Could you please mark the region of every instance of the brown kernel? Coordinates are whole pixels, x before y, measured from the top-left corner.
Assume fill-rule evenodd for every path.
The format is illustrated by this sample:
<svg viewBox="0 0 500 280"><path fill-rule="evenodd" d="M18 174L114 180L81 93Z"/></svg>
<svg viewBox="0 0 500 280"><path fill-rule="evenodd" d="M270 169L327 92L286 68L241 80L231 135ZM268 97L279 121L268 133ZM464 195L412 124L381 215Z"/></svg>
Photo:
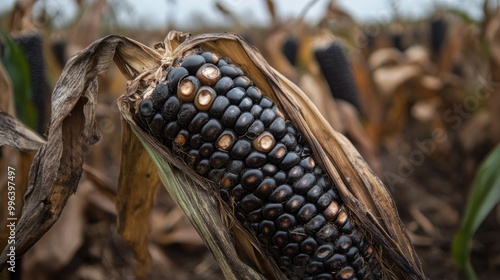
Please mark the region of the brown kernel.
<svg viewBox="0 0 500 280"><path fill-rule="evenodd" d="M337 203L334 201L332 201L329 205L323 212L323 214L327 220L331 222L334 221L339 211L339 207Z"/></svg>
<svg viewBox="0 0 500 280"><path fill-rule="evenodd" d="M254 140L253 144L255 149L259 151L264 153L268 152L274 147L275 141L274 137L268 132L264 132L258 137ZM282 153L286 152L287 151L283 150Z"/></svg>

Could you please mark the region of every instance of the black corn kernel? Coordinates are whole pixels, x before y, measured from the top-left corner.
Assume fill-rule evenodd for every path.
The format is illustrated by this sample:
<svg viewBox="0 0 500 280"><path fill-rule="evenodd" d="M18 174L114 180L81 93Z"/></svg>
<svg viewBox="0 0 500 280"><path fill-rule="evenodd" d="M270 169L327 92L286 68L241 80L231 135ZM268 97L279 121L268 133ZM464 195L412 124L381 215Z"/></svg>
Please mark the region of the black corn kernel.
<svg viewBox="0 0 500 280"><path fill-rule="evenodd" d="M293 213L297 212L302 206L303 205L305 200L303 196L299 195L294 195L286 202L285 207L288 212Z"/></svg>
<svg viewBox="0 0 500 280"><path fill-rule="evenodd" d="M262 166L262 170L265 176L274 176L277 172L278 170L276 166L272 164L269 163Z"/></svg>
<svg viewBox="0 0 500 280"><path fill-rule="evenodd" d="M282 137L286 132L286 126L285 121L281 118L277 118L270 124L269 129L269 130L274 136L274 137L278 139Z"/></svg>
<svg viewBox="0 0 500 280"><path fill-rule="evenodd" d="M251 99L247 97L244 97L240 102L238 106L243 111L251 111L249 110L253 107L253 103Z"/></svg>
<svg viewBox="0 0 500 280"><path fill-rule="evenodd" d="M216 118L220 118L230 104L229 100L224 96L220 95L216 97L209 111L210 116Z"/></svg>
<svg viewBox="0 0 500 280"><path fill-rule="evenodd" d="M278 142L270 152L269 151L268 157L269 161L274 164L280 164L287 154L287 150L285 146L283 144L279 143Z"/></svg>
<svg viewBox="0 0 500 280"><path fill-rule="evenodd" d="M201 158L199 154L199 151L195 149L193 149L188 151L188 154L185 160L186 164L190 167L192 168L198 163Z"/></svg>
<svg viewBox="0 0 500 280"><path fill-rule="evenodd" d="M271 108L273 106L273 102L268 98L266 97L262 97L259 103L259 105L263 108Z"/></svg>
<svg viewBox="0 0 500 280"><path fill-rule="evenodd" d="M199 133L203 127L208 121L210 118L208 114L204 112L198 112L191 121L188 126L189 131L193 133Z"/></svg>
<svg viewBox="0 0 500 280"><path fill-rule="evenodd" d="M265 178L256 189L255 192L255 194L259 197L263 198L267 198L276 188L276 181L272 178Z"/></svg>
<svg viewBox="0 0 500 280"><path fill-rule="evenodd" d="M250 111L255 118L260 118L260 116L263 110L261 106L259 105L254 104L251 108Z"/></svg>
<svg viewBox="0 0 500 280"><path fill-rule="evenodd" d="M240 136L246 134L247 131L249 126L251 125L254 119L253 115L248 112L245 112L240 115L235 124L234 129Z"/></svg>
<svg viewBox="0 0 500 280"><path fill-rule="evenodd" d="M245 163L248 167L253 168L258 168L265 164L267 162L267 158L265 154L258 152L253 152L249 154L245 161Z"/></svg>
<svg viewBox="0 0 500 280"><path fill-rule="evenodd" d="M283 254L284 254L289 257L293 257L297 255L300 251L299 252L299 247L297 243L288 243L282 250Z"/></svg>
<svg viewBox="0 0 500 280"><path fill-rule="evenodd" d="M214 152L215 151L214 146L212 143L205 143L201 145L199 149L200 155L205 158L209 158Z"/></svg>
<svg viewBox="0 0 500 280"><path fill-rule="evenodd" d="M193 103L183 103L178 113L177 120L177 121L180 125L184 127L188 125L191 121L198 111Z"/></svg>
<svg viewBox="0 0 500 280"><path fill-rule="evenodd" d="M276 219L276 226L280 229L287 230L292 227L296 225L296 221L295 217L287 213L285 213L281 215Z"/></svg>
<svg viewBox="0 0 500 280"><path fill-rule="evenodd" d="M301 242L300 247L302 252L308 254L313 254L318 246L318 245L315 239L311 237L309 237L304 240L304 241Z"/></svg>
<svg viewBox="0 0 500 280"><path fill-rule="evenodd" d="M168 89L172 92L177 92L177 87L180 80L185 76L189 75L189 73L186 68L181 67L178 67L171 69L167 75L166 81L167 79Z"/></svg>
<svg viewBox="0 0 500 280"><path fill-rule="evenodd" d="M167 100L169 93L169 89L167 85L163 83L158 83L155 88L153 92L152 97L153 103L156 108L160 109L165 101Z"/></svg>
<svg viewBox="0 0 500 280"><path fill-rule="evenodd" d="M239 68L233 64L227 64L229 65L221 66L220 67L220 72L221 72L223 76L227 76L233 79L238 76L243 75L243 71Z"/></svg>
<svg viewBox="0 0 500 280"><path fill-rule="evenodd" d="M347 260L345 256L341 254L335 254L329 259L325 261L325 268L329 269L330 270L337 271L339 270L347 264Z"/></svg>
<svg viewBox="0 0 500 280"><path fill-rule="evenodd" d="M243 171L244 167L245 167L243 162L239 160L231 160L226 167L228 171L229 171L235 174L239 174Z"/></svg>
<svg viewBox="0 0 500 280"><path fill-rule="evenodd" d="M163 105L161 112L162 116L167 120L173 120L177 117L177 113L178 113L181 106L181 101L175 96L171 96Z"/></svg>
<svg viewBox="0 0 500 280"><path fill-rule="evenodd" d="M140 116L145 119L150 118L153 114L154 113L153 102L151 99L145 99L140 102L139 109Z"/></svg>
<svg viewBox="0 0 500 280"><path fill-rule="evenodd" d="M311 274L316 274L320 273L324 271L324 266L322 262L312 261L306 267L306 271Z"/></svg>
<svg viewBox="0 0 500 280"><path fill-rule="evenodd" d="M259 225L259 230L261 234L268 237L274 234L275 232L275 226L274 222L267 220L263 220Z"/></svg>
<svg viewBox="0 0 500 280"><path fill-rule="evenodd" d="M335 237L338 236L339 232L337 228L334 225L327 223L316 233L316 237L320 240L324 242L334 240Z"/></svg>
<svg viewBox="0 0 500 280"><path fill-rule="evenodd" d="M283 210L283 205L280 203L269 203L262 208L262 214L264 218L269 219L274 219L279 215L283 213L284 209Z"/></svg>
<svg viewBox="0 0 500 280"><path fill-rule="evenodd" d="M162 136L162 133L165 125L165 121L161 114L160 113L156 113L150 123L150 128L153 133L158 137L158 136Z"/></svg>
<svg viewBox="0 0 500 280"><path fill-rule="evenodd" d="M333 246L328 244L324 245L322 245L317 248L314 254L314 257L319 261L323 261L325 260L333 254L334 250Z"/></svg>
<svg viewBox="0 0 500 280"><path fill-rule="evenodd" d="M345 235L341 235L335 242L335 246L336 250L341 251L339 252L344 252L351 248L352 242L351 238L349 236Z"/></svg>
<svg viewBox="0 0 500 280"><path fill-rule="evenodd" d="M304 170L301 166L297 165L296 165L289 170L288 175L288 183L292 183L300 179L304 176Z"/></svg>
<svg viewBox="0 0 500 280"><path fill-rule="evenodd" d="M293 195L293 191L291 187L288 185L282 185L278 187L277 187L270 196L269 201L281 203L286 201Z"/></svg>
<svg viewBox="0 0 500 280"><path fill-rule="evenodd" d="M308 173L303 176L296 182L294 183L295 191L298 193L302 194L306 194L314 185L316 179L314 175L312 173ZM285 159L282 163L287 159L285 157Z"/></svg>
<svg viewBox="0 0 500 280"><path fill-rule="evenodd" d="M197 149L204 143L203 139L200 134L193 134L190 139L190 141L189 143L192 148Z"/></svg>
<svg viewBox="0 0 500 280"><path fill-rule="evenodd" d="M286 178L286 173L280 170L281 171L276 172L276 173L273 177L275 180L277 184L282 184L286 183L287 177Z"/></svg>
<svg viewBox="0 0 500 280"><path fill-rule="evenodd" d="M233 88L226 93L226 97L227 97L231 104L235 104L235 105L239 104L246 94L244 90L245 89L243 89L239 87L234 87L236 88Z"/></svg>
<svg viewBox="0 0 500 280"><path fill-rule="evenodd" d="M257 223L263 220L262 210L260 209L259 209L251 211L248 215L248 220L253 223Z"/></svg>
<svg viewBox="0 0 500 280"><path fill-rule="evenodd" d="M288 242L288 234L284 231L278 231L273 235L272 240L275 245L279 247L284 247Z"/></svg>
<svg viewBox="0 0 500 280"><path fill-rule="evenodd" d="M209 179L214 182L220 182L225 172L225 169L211 169L213 170L209 171L208 176Z"/></svg>
<svg viewBox="0 0 500 280"><path fill-rule="evenodd" d="M233 173L230 172L226 172L222 177L219 184L223 189L230 189L234 187L238 184L239 180L239 176Z"/></svg>
<svg viewBox="0 0 500 280"><path fill-rule="evenodd" d="M261 182L263 178L263 176L262 172L258 169L247 169L243 174L241 180L241 184L244 188L252 190L256 188Z"/></svg>
<svg viewBox="0 0 500 280"><path fill-rule="evenodd" d="M294 152L288 152L283 158L279 165L280 169L284 170L288 170L292 167L296 165L300 162L300 158L298 154Z"/></svg>
<svg viewBox="0 0 500 280"><path fill-rule="evenodd" d="M308 235L303 227L299 227L289 231L289 239L291 242L298 243L302 242Z"/></svg>
<svg viewBox="0 0 500 280"><path fill-rule="evenodd" d="M169 140L174 140L180 130L180 127L178 123L174 121L168 122L164 129L164 136Z"/></svg>
<svg viewBox="0 0 500 280"><path fill-rule="evenodd" d="M214 86L214 90L221 96L225 95L230 89L234 88L234 83L232 79L228 77L222 77Z"/></svg>
<svg viewBox="0 0 500 280"><path fill-rule="evenodd" d="M254 120L253 122L248 128L246 132L247 137L248 137L251 139L253 139L257 137L265 131L265 127L261 120L256 119L258 120Z"/></svg>
<svg viewBox="0 0 500 280"><path fill-rule="evenodd" d="M320 196L324 193L322 188L320 186L316 185L315 185L307 192L306 196L307 200L313 203L317 203L316 202Z"/></svg>
<svg viewBox="0 0 500 280"><path fill-rule="evenodd" d="M231 150L231 156L235 159L244 159L252 150L252 145L250 141L243 139L239 139L234 145Z"/></svg>
<svg viewBox="0 0 500 280"><path fill-rule="evenodd" d="M248 194L248 191L244 189L241 185L237 184L231 191L231 195L234 199L236 201L241 201L243 197L247 194ZM258 208L258 205L254 204L255 208L254 209ZM243 219L245 217L243 213L239 212L241 214L242 214Z"/></svg>
<svg viewBox="0 0 500 280"><path fill-rule="evenodd" d="M235 78L234 79L234 83L235 87L241 87L246 89L247 88L252 85L252 81L246 76L239 76Z"/></svg>
<svg viewBox="0 0 500 280"><path fill-rule="evenodd" d="M241 112L241 111L238 107L234 105L230 105L225 111L221 119L221 123L226 127L228 127L232 128L236 122Z"/></svg>
<svg viewBox="0 0 500 280"><path fill-rule="evenodd" d="M262 93L259 88L258 88L254 86L251 86L246 89L247 96L252 99L252 101L256 103L260 102L260 101L262 97Z"/></svg>
<svg viewBox="0 0 500 280"><path fill-rule="evenodd" d="M209 161L207 159L203 159L202 161L201 159L195 167L195 170L198 174L203 175L207 173L211 168L210 167Z"/></svg>
<svg viewBox="0 0 500 280"><path fill-rule="evenodd" d="M185 60L182 62L180 66L185 68L191 75L195 75L198 70L202 65L206 63L206 61L204 57L200 55L196 54L192 54L188 56L187 56Z"/></svg>
<svg viewBox="0 0 500 280"><path fill-rule="evenodd" d="M249 194L244 197L241 200L239 204L242 209L247 212L254 210L262 206L263 203L261 199L252 194Z"/></svg>
<svg viewBox="0 0 500 280"><path fill-rule="evenodd" d="M269 127L274 120L276 119L276 114L272 111L273 110L268 108L263 110L260 116L260 119L266 127ZM260 106L258 106L262 108L264 107Z"/></svg>
<svg viewBox="0 0 500 280"><path fill-rule="evenodd" d="M303 222L307 222L308 221L315 215L316 215L317 211L316 207L312 204L310 203L308 203L301 207L297 213L297 217L299 221Z"/></svg>
<svg viewBox="0 0 500 280"><path fill-rule="evenodd" d="M224 152L223 152L218 151L214 152L210 158L209 162L213 168L221 168L228 162L230 158L228 154Z"/></svg>
<svg viewBox="0 0 500 280"><path fill-rule="evenodd" d="M292 151L293 149L294 151L297 146L297 140L295 136L289 133L286 133L279 141L279 142L284 144L287 148L287 149Z"/></svg>
<svg viewBox="0 0 500 280"><path fill-rule="evenodd" d="M317 231L323 226L325 222L325 218L321 215L316 215L315 217L310 220L305 225L306 228L313 231Z"/></svg>
<svg viewBox="0 0 500 280"><path fill-rule="evenodd" d="M219 136L222 132L223 128L220 122L215 119L210 119L203 127L200 134L203 140L209 142L214 142Z"/></svg>

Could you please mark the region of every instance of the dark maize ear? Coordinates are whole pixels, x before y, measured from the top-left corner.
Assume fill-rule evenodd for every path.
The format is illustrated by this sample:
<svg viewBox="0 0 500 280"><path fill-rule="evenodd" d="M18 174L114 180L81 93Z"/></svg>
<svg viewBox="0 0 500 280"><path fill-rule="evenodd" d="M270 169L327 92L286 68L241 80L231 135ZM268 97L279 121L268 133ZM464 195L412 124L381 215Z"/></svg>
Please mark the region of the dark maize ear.
<svg viewBox="0 0 500 280"><path fill-rule="evenodd" d="M444 18L440 17L436 17L430 21L429 27L430 31L430 40L431 48L434 54L434 55L438 56L440 53L442 46L443 46L446 39L447 33L447 24Z"/></svg>
<svg viewBox="0 0 500 280"><path fill-rule="evenodd" d="M221 198L235 209L236 216L248 231L252 233L269 252L285 275L297 279L380 279L382 275L381 267L376 259L374 252L378 246L359 229L355 221L351 219L335 185L311 151L310 145L290 120L285 118L276 104L266 97L266 93L257 87L252 86L253 82L239 66L232 63L230 59L221 57L228 63L220 68L204 58L220 57L200 49L181 58L164 73L165 79L157 85L151 97L140 101L135 118L142 128L153 135L199 175L214 181L218 186ZM184 107L192 108L187 118ZM189 73L183 79L176 73ZM218 83L225 80L229 81L223 86Z"/></svg>
<svg viewBox="0 0 500 280"><path fill-rule="evenodd" d="M393 200L383 185L366 165L346 138L333 130L301 91L293 84L269 66L256 50L247 45L240 37L229 34L208 34L192 36L171 31L164 43L156 46L163 55L161 68L148 70L132 81L120 106L130 112L125 117L154 160L157 167L167 173L162 181L199 231L216 258L222 259L221 266L225 272L231 260L222 258L219 243L213 243L216 230L202 222L206 217L197 212L205 210L189 202L197 197L183 198L179 192L205 193L212 196L203 199L215 200L223 227L229 231L239 259L267 279L409 279L425 279L420 264L396 211ZM230 277L253 279L233 271ZM184 79L191 79L187 91L182 90Z"/></svg>
<svg viewBox="0 0 500 280"><path fill-rule="evenodd" d="M334 98L344 100L350 103L354 106L361 112L361 106L357 89L350 64L347 59L344 47L341 42L334 41L325 48L319 48L314 51L314 55L327 82L331 92Z"/></svg>
<svg viewBox="0 0 500 280"><path fill-rule="evenodd" d="M30 72L30 78L32 94L32 100L37 110L37 131L42 134L46 128L42 127L45 125L45 121L47 102L47 93L48 88L47 86L45 62L43 51L43 43L42 38L38 33L32 32L33 33L23 34L13 38L23 51L29 66Z"/></svg>
<svg viewBox="0 0 500 280"><path fill-rule="evenodd" d="M283 44L282 49L282 51L285 56L289 62L290 64L295 66L297 62L297 56L299 48L299 42L297 38L291 36L287 38Z"/></svg>

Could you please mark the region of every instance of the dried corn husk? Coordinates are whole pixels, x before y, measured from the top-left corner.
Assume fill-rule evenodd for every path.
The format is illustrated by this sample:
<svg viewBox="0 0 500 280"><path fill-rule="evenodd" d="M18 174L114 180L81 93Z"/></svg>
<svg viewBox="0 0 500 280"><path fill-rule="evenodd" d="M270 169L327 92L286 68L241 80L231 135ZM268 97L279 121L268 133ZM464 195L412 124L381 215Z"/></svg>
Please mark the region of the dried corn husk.
<svg viewBox="0 0 500 280"><path fill-rule="evenodd" d="M126 37L112 36L99 40L71 59L56 87L53 100L53 114L47 143L40 149L34 161L30 178L31 189L27 196L27 205L23 211L17 238L21 248L19 255L26 250L45 232L58 217L68 197L75 189L82 171L83 159L82 150L95 141L95 103L97 91L95 79L113 58L124 75L130 79L126 93L118 102L124 120L123 131L129 141L123 143L123 150L143 154L140 141L157 168L160 179L198 231L219 262L227 279L285 279L276 265L259 246L254 237L247 235L241 226L233 221L232 214L214 195L210 183L188 170L179 169L184 165L154 139L139 128L132 119L135 98L154 84L160 77L162 66L170 64L173 60L196 47L228 57L251 77L256 85L279 105L284 113L297 125L312 146L325 168L337 185L343 199L352 215L366 232L370 232L383 249L380 253L380 260L384 265L387 278L398 279L425 279L420 264L397 213L392 197L346 138L334 131L306 96L299 88L269 66L258 52L236 35L226 34L208 34L190 37L187 33L170 32L163 44L158 44L155 51ZM130 182L123 177L128 172L134 173L140 164L131 164L128 170L122 170L120 188L134 188L138 180ZM151 172L150 163L144 158L144 172ZM38 205L41 194L51 204ZM36 231L27 232L27 225L38 224ZM147 192L136 193L142 199L148 199ZM6 251L0 257L0 263L5 263ZM47 214L51 214L49 219L42 220ZM133 157L124 157L127 162ZM69 146L73 149L62 149ZM125 198L129 203L131 198Z"/></svg>

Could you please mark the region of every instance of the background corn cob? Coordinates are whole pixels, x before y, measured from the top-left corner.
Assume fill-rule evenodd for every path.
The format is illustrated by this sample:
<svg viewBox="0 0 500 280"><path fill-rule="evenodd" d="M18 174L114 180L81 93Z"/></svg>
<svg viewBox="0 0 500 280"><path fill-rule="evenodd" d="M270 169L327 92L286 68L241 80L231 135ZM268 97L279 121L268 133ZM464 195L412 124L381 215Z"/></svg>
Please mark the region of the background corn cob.
<svg viewBox="0 0 500 280"><path fill-rule="evenodd" d="M357 90L350 65L346 57L345 50L341 42L337 41L333 41L332 43L323 48L316 48L314 51L314 55L327 82L331 92L334 98L345 100L357 108L361 113L361 107Z"/></svg>
<svg viewBox="0 0 500 280"><path fill-rule="evenodd" d="M199 174L218 184L220 196L235 209L236 217L261 243L271 254L284 273L291 278L340 279L381 279L381 269L374 255L372 243L354 223L339 196L336 187L317 161L308 144L291 122L286 120L276 105L260 91L237 65L212 53L200 50L179 60L164 73L166 81L161 83L139 103L135 119L142 127L152 134Z"/></svg>
<svg viewBox="0 0 500 280"><path fill-rule="evenodd" d="M14 37L14 39L23 51L29 66L32 97L32 101L37 111L37 125L36 129L38 133L43 133L45 129L45 118L47 111L48 86L46 76L45 60L43 50L43 40L40 34L36 32L31 32Z"/></svg>

